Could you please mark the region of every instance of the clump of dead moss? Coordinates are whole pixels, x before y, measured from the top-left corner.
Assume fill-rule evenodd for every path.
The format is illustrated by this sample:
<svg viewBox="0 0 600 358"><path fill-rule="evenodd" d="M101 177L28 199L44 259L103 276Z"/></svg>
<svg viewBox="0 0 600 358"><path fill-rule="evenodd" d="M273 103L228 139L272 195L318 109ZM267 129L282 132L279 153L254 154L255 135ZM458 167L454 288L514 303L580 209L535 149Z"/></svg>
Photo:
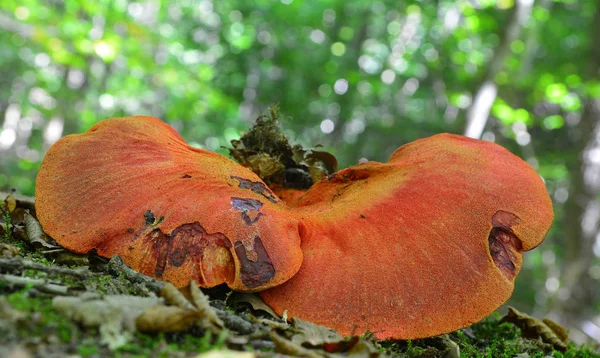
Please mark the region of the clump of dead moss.
<svg viewBox="0 0 600 358"><path fill-rule="evenodd" d="M292 145L282 131L279 119L279 105L272 105L266 113L258 117L253 127L238 140L231 141L233 148L229 149L231 156L239 163L249 168L259 176L270 187L277 186L296 189L307 189L315 182L325 176L337 171L337 159L329 153L313 149L305 149L300 145Z"/></svg>

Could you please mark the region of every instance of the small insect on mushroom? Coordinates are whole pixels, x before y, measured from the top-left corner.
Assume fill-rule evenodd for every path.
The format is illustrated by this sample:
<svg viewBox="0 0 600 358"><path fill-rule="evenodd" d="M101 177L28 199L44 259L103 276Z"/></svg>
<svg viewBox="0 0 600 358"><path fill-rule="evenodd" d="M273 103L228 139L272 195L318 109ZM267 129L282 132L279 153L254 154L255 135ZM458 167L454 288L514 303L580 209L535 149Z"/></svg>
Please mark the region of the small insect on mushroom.
<svg viewBox="0 0 600 358"><path fill-rule="evenodd" d="M84 134L66 136L52 146L41 165L36 184L36 203L39 219L45 231L67 249L80 253L96 249L100 255L109 257L119 253L128 265L139 272L165 280L181 288L194 279L202 288L227 283L231 288L242 291L254 291L280 284L296 273L302 262L299 232L301 224L254 173L221 155L189 146L171 127L158 119L150 117L128 117L102 121Z"/></svg>

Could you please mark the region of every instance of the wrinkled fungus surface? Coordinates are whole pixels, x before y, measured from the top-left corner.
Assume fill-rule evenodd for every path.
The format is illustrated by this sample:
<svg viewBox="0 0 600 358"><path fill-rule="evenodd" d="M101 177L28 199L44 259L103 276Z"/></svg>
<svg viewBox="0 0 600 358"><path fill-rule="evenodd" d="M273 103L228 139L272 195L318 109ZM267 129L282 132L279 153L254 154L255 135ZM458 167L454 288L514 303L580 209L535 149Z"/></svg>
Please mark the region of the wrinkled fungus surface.
<svg viewBox="0 0 600 358"><path fill-rule="evenodd" d="M156 118L146 117L130 117L102 121L84 134L67 136L56 143L46 155L37 178L36 201L40 221L45 231L67 249L81 253L95 249L103 256L121 255L126 263L142 273L169 281L178 286L186 286L192 278L207 288L224 282L236 290L252 291L280 284L296 273L302 262L299 234L300 223L259 178L249 170L218 154L190 147L171 127Z"/></svg>

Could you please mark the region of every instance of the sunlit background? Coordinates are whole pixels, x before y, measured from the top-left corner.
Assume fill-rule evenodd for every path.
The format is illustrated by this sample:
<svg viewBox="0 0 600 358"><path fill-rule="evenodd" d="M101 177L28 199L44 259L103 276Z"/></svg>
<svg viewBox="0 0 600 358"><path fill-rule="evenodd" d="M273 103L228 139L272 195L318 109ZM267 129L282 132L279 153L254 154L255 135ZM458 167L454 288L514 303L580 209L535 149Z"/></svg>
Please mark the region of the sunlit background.
<svg viewBox="0 0 600 358"><path fill-rule="evenodd" d="M600 199L600 135L596 123L600 115L600 0L523 0L353 1L341 0L315 1L284 0L234 1L151 0L143 1L1 0L0 11L0 190L15 188L25 195L33 195L36 172L47 148L64 135L85 131L104 118L141 114L157 116L169 122L193 145L225 153L221 147L236 139L268 105L280 102L284 127L291 140L307 145L321 144L336 155L344 167L363 159L384 160L401 144L439 132L460 133L497 142L525 159L544 179L555 204L556 222L545 243L527 255L511 304L538 317L547 316L566 325L575 341L600 341Z"/></svg>

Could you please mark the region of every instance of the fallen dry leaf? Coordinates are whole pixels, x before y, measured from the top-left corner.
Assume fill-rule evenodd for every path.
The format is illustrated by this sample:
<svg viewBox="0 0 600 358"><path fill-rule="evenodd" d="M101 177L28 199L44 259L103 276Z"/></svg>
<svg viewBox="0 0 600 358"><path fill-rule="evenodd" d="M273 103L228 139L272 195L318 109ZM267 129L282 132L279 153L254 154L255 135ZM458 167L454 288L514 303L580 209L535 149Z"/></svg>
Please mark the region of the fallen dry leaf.
<svg viewBox="0 0 600 358"><path fill-rule="evenodd" d="M275 319L281 319L268 305L266 305L260 296L253 293L233 292L228 298L227 302L232 305L243 304L249 304L254 311L261 311L265 312Z"/></svg>
<svg viewBox="0 0 600 358"><path fill-rule="evenodd" d="M280 334L272 332L271 338L275 344L277 352L294 356L327 357L333 358L345 356L356 357L378 357L380 354L373 344L365 339L355 336L348 339L344 338L335 331L329 328L298 319L294 318L290 326L283 330L279 330Z"/></svg>
<svg viewBox="0 0 600 358"><path fill-rule="evenodd" d="M300 357L315 358L321 358L326 356L317 352L303 347L298 343L293 342L281 336L274 332L271 332L270 337L274 343L276 352L283 354Z"/></svg>
<svg viewBox="0 0 600 358"><path fill-rule="evenodd" d="M191 298L190 300L178 289L170 283L166 283L161 290L160 294L170 306L161 305L148 308L136 321L138 330L146 332L172 332L183 331L189 328L194 324L204 329L210 330L214 333L219 333L225 325L216 314L210 304L208 299L196 285L193 280L188 287Z"/></svg>
<svg viewBox="0 0 600 358"><path fill-rule="evenodd" d="M568 339L568 333L564 327L563 327L559 324L547 318L545 318L541 321L545 324L551 329L562 342L567 343Z"/></svg>
<svg viewBox="0 0 600 358"><path fill-rule="evenodd" d="M17 202L15 197L13 194L9 194L4 200L2 204L0 204L0 208L1 207L3 211L8 211L6 212L10 213L14 212L17 206Z"/></svg>
<svg viewBox="0 0 600 358"><path fill-rule="evenodd" d="M313 323L299 319L293 317L291 325L290 332L294 332L291 338L292 342L304 345L309 345L314 347L321 346L326 343L338 343L346 340L334 330L323 326L317 325Z"/></svg>
<svg viewBox="0 0 600 358"><path fill-rule="evenodd" d="M56 249L61 247L51 241L54 241L48 237L44 232L38 220L34 218L28 210L25 210L24 217L25 229L28 243L34 247L38 248L51 249Z"/></svg>
<svg viewBox="0 0 600 358"><path fill-rule="evenodd" d="M499 322L509 322L520 328L523 337L535 339L541 338L543 342L550 344L557 350L562 351L566 351L567 347L566 343L568 336L564 328L551 320L546 319L551 324L549 325L545 322L519 311L513 307L509 307L507 315L502 318Z"/></svg>

